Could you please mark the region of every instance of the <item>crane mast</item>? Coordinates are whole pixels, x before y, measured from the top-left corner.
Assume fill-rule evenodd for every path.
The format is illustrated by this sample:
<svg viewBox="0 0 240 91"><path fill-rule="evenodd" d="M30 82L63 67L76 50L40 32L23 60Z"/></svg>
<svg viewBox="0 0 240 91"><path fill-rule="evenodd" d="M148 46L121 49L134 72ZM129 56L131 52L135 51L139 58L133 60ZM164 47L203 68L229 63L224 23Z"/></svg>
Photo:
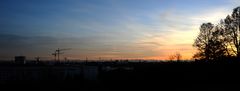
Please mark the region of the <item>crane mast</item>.
<svg viewBox="0 0 240 91"><path fill-rule="evenodd" d="M54 56L54 60L56 61L60 61L60 54L63 54L63 52L61 51L70 50L70 48L64 49L57 48L59 49L55 50L55 52L51 54ZM56 60L56 58L57 58L57 59Z"/></svg>

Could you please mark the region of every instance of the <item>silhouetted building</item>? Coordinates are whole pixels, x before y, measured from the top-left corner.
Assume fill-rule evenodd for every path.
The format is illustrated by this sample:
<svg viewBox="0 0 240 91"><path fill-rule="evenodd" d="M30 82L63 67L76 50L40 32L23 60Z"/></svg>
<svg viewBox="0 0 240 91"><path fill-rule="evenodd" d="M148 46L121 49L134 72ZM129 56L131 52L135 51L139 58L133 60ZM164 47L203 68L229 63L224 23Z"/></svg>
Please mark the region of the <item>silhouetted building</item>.
<svg viewBox="0 0 240 91"><path fill-rule="evenodd" d="M26 58L25 56L15 56L15 63L20 64L25 64Z"/></svg>

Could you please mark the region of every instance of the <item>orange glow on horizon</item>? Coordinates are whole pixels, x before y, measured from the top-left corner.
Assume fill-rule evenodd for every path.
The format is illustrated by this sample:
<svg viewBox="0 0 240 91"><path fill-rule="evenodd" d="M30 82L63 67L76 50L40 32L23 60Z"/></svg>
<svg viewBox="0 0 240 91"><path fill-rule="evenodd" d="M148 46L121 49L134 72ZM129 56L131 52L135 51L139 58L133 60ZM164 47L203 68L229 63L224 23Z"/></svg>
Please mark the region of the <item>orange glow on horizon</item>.
<svg viewBox="0 0 240 91"><path fill-rule="evenodd" d="M196 51L193 47L185 46L185 51L184 49L178 50L176 50L180 48L178 47L182 47L183 49L183 46L175 46L175 48L170 49L166 49L164 46L162 50L161 48L153 52L157 52L159 53L155 55L157 56L148 56L142 57L137 55L139 54L130 54L130 53L127 55L133 55L135 56L128 57L128 56L124 54L120 55L121 54L117 55L111 54L106 55L100 54L89 55L85 54L86 55L81 54L77 55L76 54L74 55L68 54L70 55L64 55L70 60L97 60L95 61L100 60L164 60L162 61L167 60L169 60L169 56L172 55L173 55L177 52L181 54L182 57L180 58L183 60L192 60L192 57ZM143 53L142 55L148 55ZM63 56L62 59L64 58Z"/></svg>

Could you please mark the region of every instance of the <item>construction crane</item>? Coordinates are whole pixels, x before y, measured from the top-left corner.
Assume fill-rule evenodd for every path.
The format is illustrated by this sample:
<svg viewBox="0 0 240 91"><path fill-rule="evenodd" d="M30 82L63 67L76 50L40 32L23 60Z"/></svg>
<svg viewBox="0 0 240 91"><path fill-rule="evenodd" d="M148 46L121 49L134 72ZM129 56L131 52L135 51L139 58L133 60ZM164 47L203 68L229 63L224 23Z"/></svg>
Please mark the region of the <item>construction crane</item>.
<svg viewBox="0 0 240 91"><path fill-rule="evenodd" d="M57 48L59 49L55 50L55 52L51 54L54 56L56 62L56 57L58 62L59 60L60 62L60 58L59 58L61 53L62 54L64 53L62 51L68 50L72 50L69 48L65 49L61 49Z"/></svg>
<svg viewBox="0 0 240 91"><path fill-rule="evenodd" d="M54 56L54 60L56 61L56 58L57 54L55 50L55 52L51 54Z"/></svg>

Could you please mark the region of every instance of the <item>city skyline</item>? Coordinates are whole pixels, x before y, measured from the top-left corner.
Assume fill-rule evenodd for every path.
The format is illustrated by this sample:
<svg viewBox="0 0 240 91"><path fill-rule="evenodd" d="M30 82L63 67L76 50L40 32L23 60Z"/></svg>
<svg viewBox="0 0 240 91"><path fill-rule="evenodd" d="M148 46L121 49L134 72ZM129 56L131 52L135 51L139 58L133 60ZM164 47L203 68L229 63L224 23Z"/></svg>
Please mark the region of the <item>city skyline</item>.
<svg viewBox="0 0 240 91"><path fill-rule="evenodd" d="M71 48L71 50L66 51L62 57L66 57L70 59L91 59L98 59L99 57L107 59L150 59L167 60L169 56L177 52L181 53L184 59L191 59L196 50L191 46L199 31L199 28L202 23L209 22L216 24L222 19L232 12L233 8L237 7L240 1L236 0L184 0L180 1L176 0L106 0L95 0L44 0L38 1L34 0L0 0L0 10L2 13L0 16L0 59L11 59L15 56L20 55L28 56L26 57L32 59L37 56L49 59L53 59L52 53L58 48Z"/></svg>

